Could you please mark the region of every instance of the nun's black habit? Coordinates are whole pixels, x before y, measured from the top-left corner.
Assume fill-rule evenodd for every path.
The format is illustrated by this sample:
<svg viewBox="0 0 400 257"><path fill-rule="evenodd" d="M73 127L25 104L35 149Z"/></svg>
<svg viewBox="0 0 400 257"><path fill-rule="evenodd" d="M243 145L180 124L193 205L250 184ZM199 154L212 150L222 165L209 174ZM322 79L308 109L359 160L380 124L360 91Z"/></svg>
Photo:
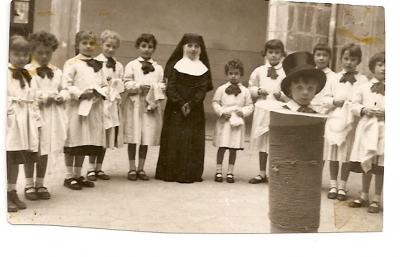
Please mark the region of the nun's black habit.
<svg viewBox="0 0 400 257"><path fill-rule="evenodd" d="M209 62L203 38L199 35L193 34L185 34L166 64L165 73L167 80L167 87L166 91L167 99L166 108L164 113L163 126L161 135L160 150L156 173L156 179L186 183L198 182L202 181L202 177L204 165L205 143L205 118L203 102L208 91L213 89ZM201 48L201 52L198 60L193 61L184 56L183 51L183 46L188 43L197 43ZM181 109L185 103L189 103L191 110L188 116L184 116Z"/></svg>

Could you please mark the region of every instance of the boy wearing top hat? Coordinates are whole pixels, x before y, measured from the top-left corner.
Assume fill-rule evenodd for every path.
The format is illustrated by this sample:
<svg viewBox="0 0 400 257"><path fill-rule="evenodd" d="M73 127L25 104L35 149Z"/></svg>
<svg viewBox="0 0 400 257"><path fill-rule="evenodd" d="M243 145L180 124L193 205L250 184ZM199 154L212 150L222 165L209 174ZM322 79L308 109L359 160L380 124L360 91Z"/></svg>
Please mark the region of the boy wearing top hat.
<svg viewBox="0 0 400 257"><path fill-rule="evenodd" d="M282 63L286 75L281 84L281 88L285 95L291 99L283 108L298 112L313 113L317 113L311 106L311 102L316 94L318 94L324 87L326 80L326 74L321 70L315 68L315 63L312 54L308 52L296 52L287 56Z"/></svg>

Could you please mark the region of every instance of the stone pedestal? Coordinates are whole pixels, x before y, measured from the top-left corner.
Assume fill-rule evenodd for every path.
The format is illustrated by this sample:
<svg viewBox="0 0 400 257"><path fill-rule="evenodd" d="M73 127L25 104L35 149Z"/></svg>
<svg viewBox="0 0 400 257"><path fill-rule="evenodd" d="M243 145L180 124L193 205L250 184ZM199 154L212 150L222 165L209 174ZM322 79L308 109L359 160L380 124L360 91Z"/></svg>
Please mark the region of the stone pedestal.
<svg viewBox="0 0 400 257"><path fill-rule="evenodd" d="M323 163L322 157L323 153L325 116L315 115L305 115L298 113L294 113L287 111L271 111L270 116L270 123L269 134L270 138L269 159L269 173L270 177L269 190L269 215L271 223L271 233L318 232L320 217L322 175Z"/></svg>

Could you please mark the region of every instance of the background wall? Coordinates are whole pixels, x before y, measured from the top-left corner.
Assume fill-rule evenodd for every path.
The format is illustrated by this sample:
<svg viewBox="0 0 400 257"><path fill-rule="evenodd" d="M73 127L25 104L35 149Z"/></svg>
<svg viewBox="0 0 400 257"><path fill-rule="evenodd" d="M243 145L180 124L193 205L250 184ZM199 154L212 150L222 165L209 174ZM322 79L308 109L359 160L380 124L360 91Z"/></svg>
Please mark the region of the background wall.
<svg viewBox="0 0 400 257"><path fill-rule="evenodd" d="M165 1L161 0L137 0L133 1L127 0L110 1L106 0L82 0L80 28L94 31L99 34L105 29L115 30L121 34L123 42L117 54L118 59L124 64L135 58L137 54L134 44L137 37L144 32L151 33L155 35L159 43L154 59L164 66L168 58L185 32L193 32L203 35L209 56L213 78L214 89L225 82L224 65L227 61L233 58L239 58L244 62L246 72L243 80L246 84L251 71L264 62L260 53L265 41L265 34L267 7L267 2L260 0L237 1L233 0L210 0L196 1L174 0ZM205 106L208 113L212 112L211 107L212 92L207 97Z"/></svg>

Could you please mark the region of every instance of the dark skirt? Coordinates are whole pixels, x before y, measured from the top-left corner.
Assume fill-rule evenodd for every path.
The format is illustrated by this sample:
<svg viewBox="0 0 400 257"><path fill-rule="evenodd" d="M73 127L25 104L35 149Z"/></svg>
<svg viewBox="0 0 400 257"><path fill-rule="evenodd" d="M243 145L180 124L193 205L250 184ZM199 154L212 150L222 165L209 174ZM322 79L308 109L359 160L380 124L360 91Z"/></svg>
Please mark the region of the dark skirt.
<svg viewBox="0 0 400 257"><path fill-rule="evenodd" d="M28 163L32 163L37 162L39 157L38 152L34 152L23 150L21 151L7 151L7 157L6 155L7 161L7 165L24 164Z"/></svg>
<svg viewBox="0 0 400 257"><path fill-rule="evenodd" d="M205 141L205 119L203 105L197 108L192 110L188 117L184 117L182 113L170 103L167 102L160 142L160 149L155 178L166 181L173 182L189 183L202 181L202 177L204 165Z"/></svg>
<svg viewBox="0 0 400 257"><path fill-rule="evenodd" d="M361 163L359 162L350 162L350 171L354 172L355 173L364 173L364 171L361 166ZM369 171L373 174L379 174L379 173L384 171L384 167L378 166L374 164L373 163L371 170Z"/></svg>
<svg viewBox="0 0 400 257"><path fill-rule="evenodd" d="M101 154L104 148L105 147L100 146L88 145L82 145L84 146L68 147L64 147L64 153L73 156L93 156Z"/></svg>

